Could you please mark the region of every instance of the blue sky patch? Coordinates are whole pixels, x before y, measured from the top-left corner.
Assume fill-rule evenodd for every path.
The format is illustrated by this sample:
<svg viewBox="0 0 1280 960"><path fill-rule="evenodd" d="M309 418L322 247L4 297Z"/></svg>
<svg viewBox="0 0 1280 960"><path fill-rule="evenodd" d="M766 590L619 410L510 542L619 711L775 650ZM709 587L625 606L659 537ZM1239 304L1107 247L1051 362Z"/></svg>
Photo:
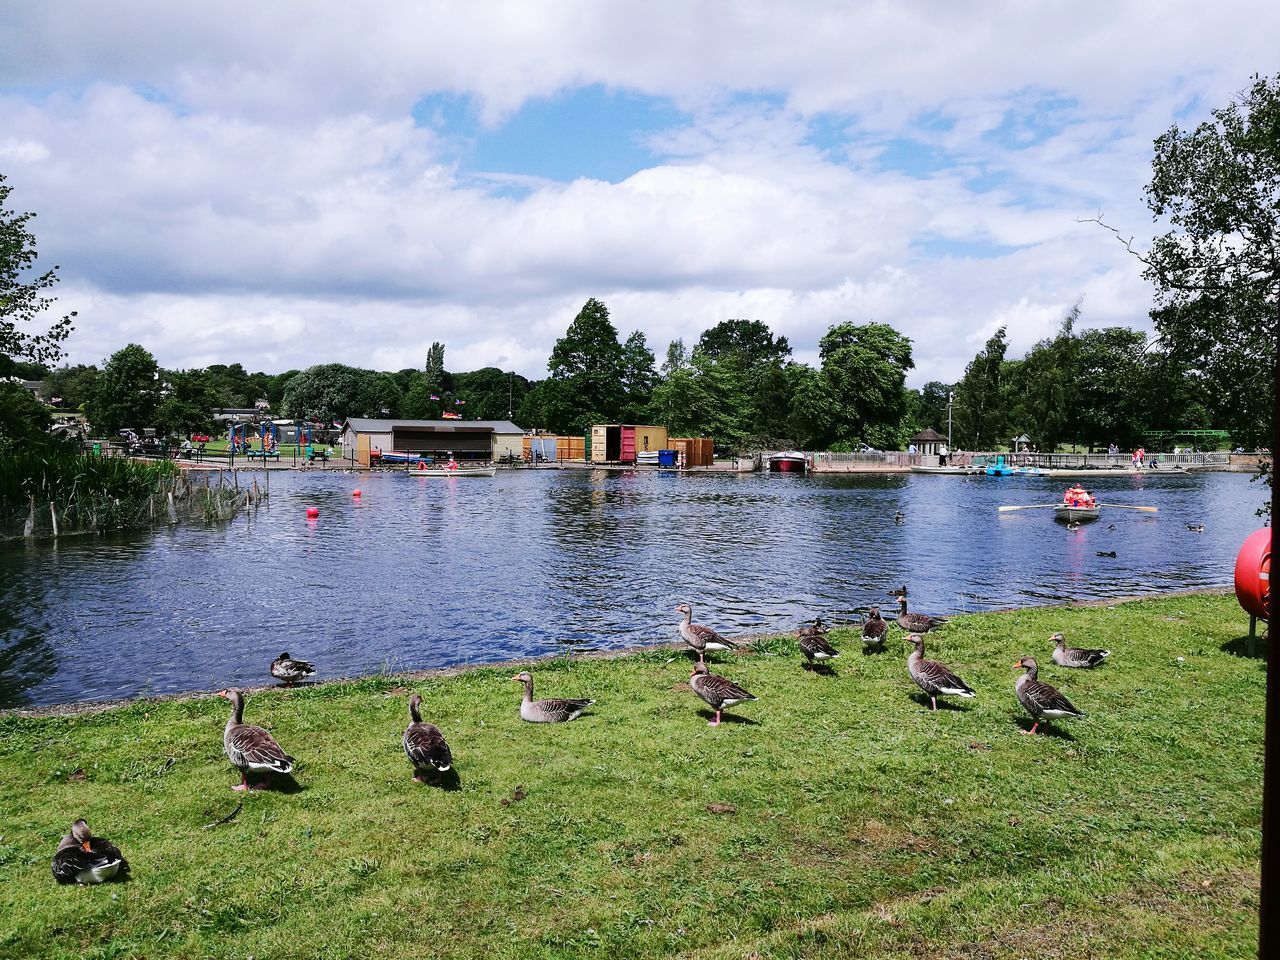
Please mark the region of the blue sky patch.
<svg viewBox="0 0 1280 960"><path fill-rule="evenodd" d="M582 177L617 183L662 160L645 145L649 135L687 122L688 117L667 100L610 90L598 84L568 91L555 97L531 101L494 129L483 128L471 100L446 93L420 99L412 111L416 123L437 131L453 145L461 174L504 173L568 182Z"/></svg>

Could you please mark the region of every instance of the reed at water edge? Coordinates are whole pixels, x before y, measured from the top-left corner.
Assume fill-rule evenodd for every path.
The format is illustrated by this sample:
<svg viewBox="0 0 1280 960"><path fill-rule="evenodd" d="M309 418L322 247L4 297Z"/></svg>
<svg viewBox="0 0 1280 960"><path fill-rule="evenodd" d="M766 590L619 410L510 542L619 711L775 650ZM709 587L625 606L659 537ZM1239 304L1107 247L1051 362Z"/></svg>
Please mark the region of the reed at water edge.
<svg viewBox="0 0 1280 960"><path fill-rule="evenodd" d="M227 521L240 510L266 498L256 481L248 488L232 483L219 471L194 481L170 461L142 461L121 457L105 457L56 449L13 449L0 451L0 539L56 537L76 533L93 533L193 520L209 523Z"/></svg>

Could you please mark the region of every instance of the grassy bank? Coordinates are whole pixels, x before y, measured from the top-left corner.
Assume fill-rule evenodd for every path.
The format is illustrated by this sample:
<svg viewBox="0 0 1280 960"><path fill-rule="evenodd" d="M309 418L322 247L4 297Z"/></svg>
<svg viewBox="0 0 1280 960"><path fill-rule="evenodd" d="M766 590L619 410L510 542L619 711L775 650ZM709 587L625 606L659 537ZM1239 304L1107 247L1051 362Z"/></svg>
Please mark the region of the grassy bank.
<svg viewBox="0 0 1280 960"><path fill-rule="evenodd" d="M0 719L0 957L846 957L1247 957L1255 949L1263 661L1243 656L1243 617L1231 597L1197 595L1093 608L1034 610L960 618L930 648L978 690L978 699L932 714L913 696L901 640L885 655L863 656L849 637L833 678L805 672L791 640L764 640L750 653L717 659L718 669L762 698L731 712L743 720L709 729L702 703L686 690L689 659L662 649L610 660L563 660L535 665L536 696L594 696L599 702L584 718L563 726L522 724L510 667L415 682L383 678L250 696L245 720L266 725L299 761L296 791L249 794L235 818L208 829L239 803L220 743L228 705L217 698L148 703L72 717ZM1114 656L1098 671L1042 670L1090 716L1052 736L1029 738L1012 691L1017 655L1049 656L1045 637L1059 628L1080 645L1110 647ZM78 815L122 847L134 867L131 882L82 889L56 887L47 866L58 837ZM399 747L410 687L453 746L460 781L452 791L415 784Z"/></svg>

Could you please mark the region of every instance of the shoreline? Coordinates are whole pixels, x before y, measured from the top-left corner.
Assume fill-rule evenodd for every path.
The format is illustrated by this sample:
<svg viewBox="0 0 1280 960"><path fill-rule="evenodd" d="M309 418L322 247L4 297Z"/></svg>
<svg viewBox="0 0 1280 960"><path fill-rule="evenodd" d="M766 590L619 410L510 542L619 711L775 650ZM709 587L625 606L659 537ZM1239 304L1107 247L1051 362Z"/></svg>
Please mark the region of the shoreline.
<svg viewBox="0 0 1280 960"><path fill-rule="evenodd" d="M620 659L653 651L682 652L688 648L680 641L660 641L605 650L593 650L575 654L558 652L498 661L413 670L334 677L288 687L275 683L241 686L237 688L248 694L355 684L375 677L407 682L454 677L476 670L513 668L557 659L604 660ZM32 719L87 716L141 704L158 704L209 699L217 694L216 688L137 696L106 700L75 701L38 706L0 708L0 720L9 717ZM1066 609L1085 609L1180 597L1234 595L1230 585L1128 595L1120 597L1003 607L948 615L954 618L990 615L1006 615L1031 610ZM731 639L748 643L792 636L791 632L734 635ZM1247 624L1248 614L1240 611Z"/></svg>

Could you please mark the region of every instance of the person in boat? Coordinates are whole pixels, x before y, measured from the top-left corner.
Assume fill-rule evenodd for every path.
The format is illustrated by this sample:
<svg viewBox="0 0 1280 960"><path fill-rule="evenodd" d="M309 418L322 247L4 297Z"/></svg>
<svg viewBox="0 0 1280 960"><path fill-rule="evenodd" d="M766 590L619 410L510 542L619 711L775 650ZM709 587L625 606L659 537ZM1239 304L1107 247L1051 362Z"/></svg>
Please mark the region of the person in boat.
<svg viewBox="0 0 1280 960"><path fill-rule="evenodd" d="M1064 495L1064 504L1072 507L1091 508L1096 505L1095 498L1090 494L1081 486L1077 484L1067 489Z"/></svg>
<svg viewBox="0 0 1280 960"><path fill-rule="evenodd" d="M447 470L459 470L459 464L450 451L449 455L449 459L446 465Z"/></svg>

